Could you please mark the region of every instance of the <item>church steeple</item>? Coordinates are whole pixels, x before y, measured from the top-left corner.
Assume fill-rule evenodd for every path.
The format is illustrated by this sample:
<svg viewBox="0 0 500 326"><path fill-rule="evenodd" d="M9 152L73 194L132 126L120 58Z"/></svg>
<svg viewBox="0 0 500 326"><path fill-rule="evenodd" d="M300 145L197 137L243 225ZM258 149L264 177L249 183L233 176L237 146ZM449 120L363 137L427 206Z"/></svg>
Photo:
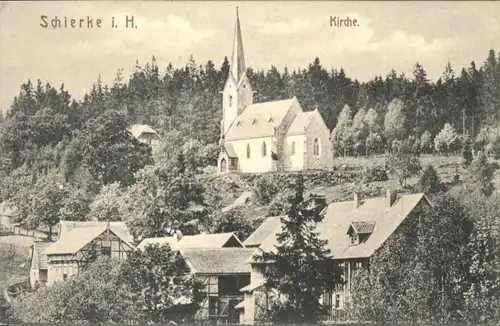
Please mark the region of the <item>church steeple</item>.
<svg viewBox="0 0 500 326"><path fill-rule="evenodd" d="M230 69L226 83L223 92L223 115L221 123L221 140L223 140L225 135L237 117L242 113L245 108L253 103L253 92L249 81L246 75L246 68L243 48L242 37L238 9L236 7L236 21L234 29L234 34L232 54L230 65Z"/></svg>
<svg viewBox="0 0 500 326"><path fill-rule="evenodd" d="M231 63L231 72L233 76L237 83L239 82L246 70L242 38L239 16L238 7L236 7L236 21L234 31L233 47Z"/></svg>

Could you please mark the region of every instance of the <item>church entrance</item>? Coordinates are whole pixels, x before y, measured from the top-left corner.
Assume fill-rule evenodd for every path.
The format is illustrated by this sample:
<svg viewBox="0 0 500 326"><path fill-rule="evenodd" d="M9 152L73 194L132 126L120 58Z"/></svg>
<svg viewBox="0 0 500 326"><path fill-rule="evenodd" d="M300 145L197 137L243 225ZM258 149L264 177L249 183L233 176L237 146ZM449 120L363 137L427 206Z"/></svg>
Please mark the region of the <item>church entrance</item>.
<svg viewBox="0 0 500 326"><path fill-rule="evenodd" d="M220 172L226 172L227 168L227 163L225 158L222 158L220 162Z"/></svg>

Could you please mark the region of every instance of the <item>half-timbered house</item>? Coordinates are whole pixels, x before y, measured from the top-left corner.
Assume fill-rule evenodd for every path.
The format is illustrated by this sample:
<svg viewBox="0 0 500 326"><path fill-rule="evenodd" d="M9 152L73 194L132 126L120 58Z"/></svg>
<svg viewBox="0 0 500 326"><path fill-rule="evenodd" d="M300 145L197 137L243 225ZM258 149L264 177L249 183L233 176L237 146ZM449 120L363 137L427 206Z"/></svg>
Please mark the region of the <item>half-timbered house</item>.
<svg viewBox="0 0 500 326"><path fill-rule="evenodd" d="M63 281L76 274L99 256L106 256L119 259L126 259L129 252L133 250L132 239L123 222L74 222L62 221L60 225L58 240L47 248L45 252L47 259L47 287L58 281Z"/></svg>

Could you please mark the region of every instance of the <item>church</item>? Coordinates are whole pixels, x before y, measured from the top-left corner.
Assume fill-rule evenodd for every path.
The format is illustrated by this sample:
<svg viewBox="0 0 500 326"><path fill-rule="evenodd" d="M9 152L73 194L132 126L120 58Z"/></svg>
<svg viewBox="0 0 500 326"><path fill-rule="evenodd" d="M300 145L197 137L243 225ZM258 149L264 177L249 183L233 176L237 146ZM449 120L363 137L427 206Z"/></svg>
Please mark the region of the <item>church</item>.
<svg viewBox="0 0 500 326"><path fill-rule="evenodd" d="M229 74L222 93L223 97L223 115L221 123L220 150L218 158L218 172L225 173L254 173L330 169L333 165L333 156L331 143L329 139L330 132L321 115L317 109L305 113L296 97L284 100L253 103L254 92L247 77L240 22L237 8L232 55Z"/></svg>

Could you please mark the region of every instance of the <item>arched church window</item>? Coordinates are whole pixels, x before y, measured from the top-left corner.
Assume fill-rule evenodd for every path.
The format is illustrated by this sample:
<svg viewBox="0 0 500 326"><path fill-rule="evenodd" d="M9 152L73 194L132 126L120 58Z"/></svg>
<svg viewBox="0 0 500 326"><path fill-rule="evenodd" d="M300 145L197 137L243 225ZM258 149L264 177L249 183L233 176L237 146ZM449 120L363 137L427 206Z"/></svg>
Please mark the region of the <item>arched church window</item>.
<svg viewBox="0 0 500 326"><path fill-rule="evenodd" d="M228 100L229 104L228 105L229 107L233 107L232 106L233 97L230 95L229 94Z"/></svg>
<svg viewBox="0 0 500 326"><path fill-rule="evenodd" d="M266 144L264 141L262 144L262 156L266 157L265 156L267 155L267 151Z"/></svg>
<svg viewBox="0 0 500 326"><path fill-rule="evenodd" d="M291 155L294 155L295 153L295 142L292 142L291 147Z"/></svg>
<svg viewBox="0 0 500 326"><path fill-rule="evenodd" d="M251 154L250 150L250 146L251 145L247 144L247 158L250 158L250 154Z"/></svg>
<svg viewBox="0 0 500 326"><path fill-rule="evenodd" d="M319 155L319 142L318 138L316 138L314 139L313 150L313 155Z"/></svg>

